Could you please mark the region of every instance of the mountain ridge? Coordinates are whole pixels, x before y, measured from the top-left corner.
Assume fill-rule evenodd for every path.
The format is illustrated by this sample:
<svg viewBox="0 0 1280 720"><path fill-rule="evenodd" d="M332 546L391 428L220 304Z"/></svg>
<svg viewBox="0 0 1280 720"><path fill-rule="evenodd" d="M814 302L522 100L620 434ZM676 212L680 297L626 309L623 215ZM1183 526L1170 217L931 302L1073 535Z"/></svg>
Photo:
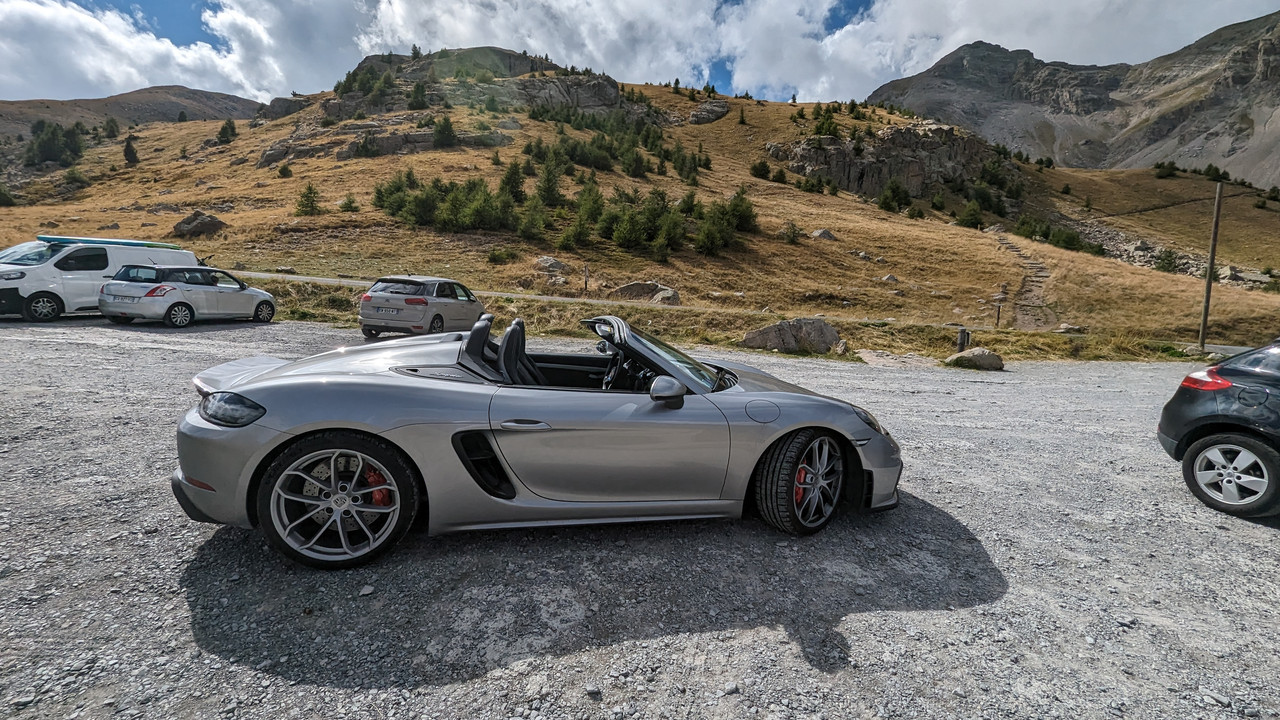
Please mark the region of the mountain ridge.
<svg viewBox="0 0 1280 720"><path fill-rule="evenodd" d="M251 119L260 107L260 102L229 94L189 88L178 85L148 87L102 98L62 100L39 99L0 101L0 137L26 135L33 121L43 120L68 126L80 121L91 127L113 117L124 126L159 121L175 121L181 111L191 120Z"/></svg>

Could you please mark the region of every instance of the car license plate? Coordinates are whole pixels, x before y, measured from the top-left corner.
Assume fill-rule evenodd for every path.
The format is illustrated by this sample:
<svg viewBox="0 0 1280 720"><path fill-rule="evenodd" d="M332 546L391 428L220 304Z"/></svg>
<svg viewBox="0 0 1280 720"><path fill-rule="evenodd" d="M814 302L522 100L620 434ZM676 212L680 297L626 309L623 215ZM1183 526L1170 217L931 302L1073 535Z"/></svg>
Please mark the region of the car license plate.
<svg viewBox="0 0 1280 720"><path fill-rule="evenodd" d="M126 303L136 303L139 299L135 297L116 296L112 296L112 300L115 302Z"/></svg>
<svg viewBox="0 0 1280 720"><path fill-rule="evenodd" d="M376 308L377 312L381 314L385 314L394 315L398 314L399 310L395 308L378 307L380 308Z"/></svg>

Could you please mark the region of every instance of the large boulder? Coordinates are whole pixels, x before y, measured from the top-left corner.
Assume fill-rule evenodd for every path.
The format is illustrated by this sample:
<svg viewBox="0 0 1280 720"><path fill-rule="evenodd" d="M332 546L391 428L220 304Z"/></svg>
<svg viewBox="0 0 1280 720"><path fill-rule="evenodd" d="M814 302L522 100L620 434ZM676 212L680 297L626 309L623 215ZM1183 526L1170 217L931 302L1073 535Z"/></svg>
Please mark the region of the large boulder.
<svg viewBox="0 0 1280 720"><path fill-rule="evenodd" d="M299 112L312 104L312 100L304 97L277 97L272 100L268 106L261 111L260 116L270 120L275 120Z"/></svg>
<svg viewBox="0 0 1280 720"><path fill-rule="evenodd" d="M289 140L283 139L275 142L263 151L256 166L259 169L264 168L281 161L287 157L291 149L291 144Z"/></svg>
<svg viewBox="0 0 1280 720"><path fill-rule="evenodd" d="M977 347L949 356L945 361L946 365L959 368L989 371L999 371L1004 369L1003 359L997 354L985 348Z"/></svg>
<svg viewBox="0 0 1280 720"><path fill-rule="evenodd" d="M700 105L691 112L689 122L694 125L711 123L725 116L729 111L729 107L727 102L723 100L709 100L698 104Z"/></svg>
<svg viewBox="0 0 1280 720"><path fill-rule="evenodd" d="M227 227L227 224L213 215L196 210L174 225L173 232L175 236L183 238L216 233Z"/></svg>
<svg viewBox="0 0 1280 720"><path fill-rule="evenodd" d="M568 270L569 266L563 262L551 256L541 256L534 261L540 272L551 274L561 273Z"/></svg>
<svg viewBox="0 0 1280 720"><path fill-rule="evenodd" d="M840 340L838 332L824 320L819 318L799 318L794 320L784 321L746 333L741 345L750 348L776 350L789 353L801 352L823 354L829 352Z"/></svg>
<svg viewBox="0 0 1280 720"><path fill-rule="evenodd" d="M680 304L680 298L678 292L674 289L656 282L648 281L646 282L632 282L618 288L609 293L609 297L614 299L638 301L675 306Z"/></svg>

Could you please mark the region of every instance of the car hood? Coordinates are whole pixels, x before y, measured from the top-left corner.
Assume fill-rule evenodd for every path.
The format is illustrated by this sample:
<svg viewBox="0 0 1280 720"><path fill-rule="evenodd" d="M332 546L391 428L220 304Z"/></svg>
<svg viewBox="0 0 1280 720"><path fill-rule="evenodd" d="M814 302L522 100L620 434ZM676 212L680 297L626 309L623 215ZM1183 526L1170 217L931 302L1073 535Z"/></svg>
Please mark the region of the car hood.
<svg viewBox="0 0 1280 720"><path fill-rule="evenodd" d="M256 385L278 379L323 375L356 375L382 373L399 366L450 365L457 361L462 334L456 333L437 335L411 337L359 346L346 347L294 361L268 357L253 357L234 361L213 367L195 376L193 381L203 393L234 389L251 383Z"/></svg>
<svg viewBox="0 0 1280 720"><path fill-rule="evenodd" d="M704 361L705 364L720 368L724 368L732 371L738 380L737 387L746 392L783 392L825 397L806 388L786 382L766 372L748 365L733 362L716 360L717 361Z"/></svg>

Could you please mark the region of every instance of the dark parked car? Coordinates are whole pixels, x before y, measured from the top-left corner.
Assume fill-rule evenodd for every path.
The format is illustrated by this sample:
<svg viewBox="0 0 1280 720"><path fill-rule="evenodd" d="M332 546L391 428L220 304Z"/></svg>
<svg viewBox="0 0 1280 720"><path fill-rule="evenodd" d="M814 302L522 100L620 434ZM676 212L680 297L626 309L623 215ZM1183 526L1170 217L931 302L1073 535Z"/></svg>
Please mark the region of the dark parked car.
<svg viewBox="0 0 1280 720"><path fill-rule="evenodd" d="M1158 431L1159 440L1171 457L1182 462L1184 479L1192 493L1208 506L1223 512L1244 517L1260 517L1280 513L1280 365L1280 342L1232 357L1214 366L1189 374L1163 410Z"/></svg>

